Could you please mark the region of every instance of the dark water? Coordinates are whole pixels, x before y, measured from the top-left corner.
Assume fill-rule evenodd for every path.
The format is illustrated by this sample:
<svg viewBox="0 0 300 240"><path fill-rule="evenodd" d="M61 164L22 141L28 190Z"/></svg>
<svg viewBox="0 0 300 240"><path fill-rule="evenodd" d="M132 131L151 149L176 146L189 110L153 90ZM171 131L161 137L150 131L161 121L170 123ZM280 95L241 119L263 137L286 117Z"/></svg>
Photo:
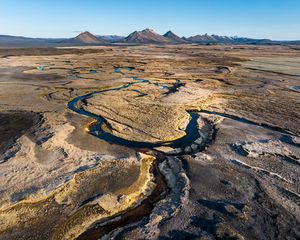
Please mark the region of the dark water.
<svg viewBox="0 0 300 240"><path fill-rule="evenodd" d="M121 71L123 70L127 71L131 71L135 68L133 67L124 67L126 68L117 67L119 68L115 68L114 72L117 73L125 74Z"/></svg>
<svg viewBox="0 0 300 240"><path fill-rule="evenodd" d="M133 77L134 82L129 83L125 85L115 88L92 92L88 94L76 97L68 103L68 108L77 113L94 119L98 122L89 129L89 133L94 136L100 139L112 144L116 144L128 147L135 148L152 148L160 146L183 147L191 143L196 140L199 136L197 125L197 120L199 116L193 113L190 113L191 119L186 129L186 135L180 139L170 142L164 142L154 143L134 141L127 140L116 136L108 132L106 132L101 129L101 124L106 123L108 127L109 125L106 120L101 116L96 115L87 111L75 105L81 101L83 105L86 100L91 97L95 94L99 94L104 92L113 91L117 91L122 89L126 89L135 84L139 84L143 83L152 84L149 80L142 79L137 77ZM168 88L168 86L160 86L164 88Z"/></svg>
<svg viewBox="0 0 300 240"><path fill-rule="evenodd" d="M90 134L100 139L112 144L116 144L128 147L135 148L152 148L162 146L170 146L175 148L180 147L182 147L189 144L194 141L199 137L199 134L197 130L197 123L198 115L194 114L195 113L190 113L191 117L191 119L186 129L186 135L183 137L179 139L172 142L151 143L147 142L133 141L127 140L116 136L110 133L102 131L100 125L101 124L98 124L90 128ZM105 121L102 117L101 122Z"/></svg>
<svg viewBox="0 0 300 240"><path fill-rule="evenodd" d="M292 89L292 90L300 92L300 86L293 86L289 88Z"/></svg>
<svg viewBox="0 0 300 240"><path fill-rule="evenodd" d="M116 68L118 69L115 69L115 73L122 73L121 69L120 68Z"/></svg>

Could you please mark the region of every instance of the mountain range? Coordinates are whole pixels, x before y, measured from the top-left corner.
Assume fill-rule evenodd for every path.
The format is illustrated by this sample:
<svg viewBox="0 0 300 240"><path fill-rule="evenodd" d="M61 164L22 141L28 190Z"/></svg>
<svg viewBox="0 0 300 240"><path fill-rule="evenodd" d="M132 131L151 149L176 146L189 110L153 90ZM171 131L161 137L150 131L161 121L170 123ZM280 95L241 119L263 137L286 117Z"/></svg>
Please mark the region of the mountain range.
<svg viewBox="0 0 300 240"><path fill-rule="evenodd" d="M161 44L166 43L164 44L172 43L171 39L165 37L161 35L160 35L152 30L147 28L141 31L135 31L122 40L127 43L134 43L145 44L152 43Z"/></svg>
<svg viewBox="0 0 300 240"><path fill-rule="evenodd" d="M31 38L18 36L0 35L0 47L13 46L33 46L50 46L93 45L125 44L207 44L205 45L214 44L253 44L257 45L284 44L299 45L300 41L276 41L268 39L256 39L241 37L232 37L206 34L202 35L197 35L186 38L184 37L180 37L171 31L166 32L164 35L160 35L153 30L147 28L141 31L135 31L126 37L115 35L94 35L87 31L80 33L77 37L65 39L63 38Z"/></svg>

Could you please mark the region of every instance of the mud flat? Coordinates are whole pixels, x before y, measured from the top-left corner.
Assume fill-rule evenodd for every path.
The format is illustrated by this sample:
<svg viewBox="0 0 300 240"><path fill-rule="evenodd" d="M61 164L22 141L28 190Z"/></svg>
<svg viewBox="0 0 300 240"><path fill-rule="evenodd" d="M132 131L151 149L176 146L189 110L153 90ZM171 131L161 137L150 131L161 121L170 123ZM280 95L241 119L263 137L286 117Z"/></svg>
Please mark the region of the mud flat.
<svg viewBox="0 0 300 240"><path fill-rule="evenodd" d="M299 76L300 52L285 46L149 46L90 47L50 49L1 49L0 54L0 172L0 239L250 239L300 239L300 119Z"/></svg>

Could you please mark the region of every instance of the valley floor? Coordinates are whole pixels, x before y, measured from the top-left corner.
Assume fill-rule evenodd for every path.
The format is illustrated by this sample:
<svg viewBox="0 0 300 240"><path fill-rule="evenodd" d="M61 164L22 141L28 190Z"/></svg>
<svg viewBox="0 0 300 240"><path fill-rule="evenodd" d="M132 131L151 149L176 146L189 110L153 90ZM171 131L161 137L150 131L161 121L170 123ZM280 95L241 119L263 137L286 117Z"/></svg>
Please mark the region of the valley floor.
<svg viewBox="0 0 300 240"><path fill-rule="evenodd" d="M300 239L300 50L287 46L246 46L148 45L144 46L116 46L33 49L0 49L0 239L222 239Z"/></svg>

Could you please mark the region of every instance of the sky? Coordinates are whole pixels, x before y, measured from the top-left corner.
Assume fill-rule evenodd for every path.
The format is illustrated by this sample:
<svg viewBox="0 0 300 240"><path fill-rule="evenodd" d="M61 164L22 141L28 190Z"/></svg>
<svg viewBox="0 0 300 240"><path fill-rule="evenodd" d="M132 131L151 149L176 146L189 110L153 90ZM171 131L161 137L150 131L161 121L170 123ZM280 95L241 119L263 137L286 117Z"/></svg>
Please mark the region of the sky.
<svg viewBox="0 0 300 240"><path fill-rule="evenodd" d="M190 36L204 33L231 36L239 36L257 38L267 38L277 40L300 40L300 0L38 0L0 0L0 34L33 37L72 37L83 31L89 31L94 34L101 35L109 35L113 34L125 36L136 30L141 30L149 27L162 35L170 29L180 36Z"/></svg>

